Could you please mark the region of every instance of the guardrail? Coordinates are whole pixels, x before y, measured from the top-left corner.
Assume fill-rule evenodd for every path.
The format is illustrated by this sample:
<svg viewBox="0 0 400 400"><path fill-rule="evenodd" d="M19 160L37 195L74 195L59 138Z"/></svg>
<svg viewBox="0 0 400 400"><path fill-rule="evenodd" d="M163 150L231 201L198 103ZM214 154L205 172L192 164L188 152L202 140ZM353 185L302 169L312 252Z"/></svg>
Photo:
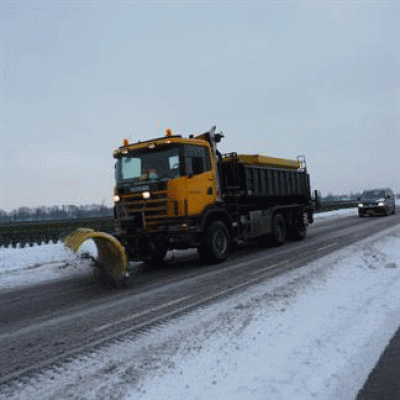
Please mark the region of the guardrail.
<svg viewBox="0 0 400 400"><path fill-rule="evenodd" d="M321 212L332 211L340 209L351 208L357 207L359 201L355 200L344 200L342 201L322 201L319 210L316 212Z"/></svg>
<svg viewBox="0 0 400 400"><path fill-rule="evenodd" d="M64 220L42 221L31 221L7 223L0 223L0 246L17 248L18 244L22 248L27 245L32 246L35 244L41 245L42 243L46 244L50 242L56 243L78 228L83 227L105 232L113 234L114 230L114 217L91 217L87 218ZM357 201L344 201L328 202L322 201L321 206L318 212L330 211L345 208L357 207Z"/></svg>
<svg viewBox="0 0 400 400"><path fill-rule="evenodd" d="M90 228L109 233L114 233L114 217L97 217L95 218L87 218L68 220L38 221L30 221L7 223L0 223L0 247L7 247L12 246L14 249L18 245L23 248L27 245L33 246L35 243L39 245L43 243L48 244L50 241L56 243L78 228L81 227Z"/></svg>

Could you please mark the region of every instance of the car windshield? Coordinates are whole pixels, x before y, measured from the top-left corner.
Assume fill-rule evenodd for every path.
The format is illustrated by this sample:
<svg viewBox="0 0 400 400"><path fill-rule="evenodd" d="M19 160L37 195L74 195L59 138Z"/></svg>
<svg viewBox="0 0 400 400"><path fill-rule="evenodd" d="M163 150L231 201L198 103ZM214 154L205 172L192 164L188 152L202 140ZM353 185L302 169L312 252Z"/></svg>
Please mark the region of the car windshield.
<svg viewBox="0 0 400 400"><path fill-rule="evenodd" d="M168 180L180 176L180 152L183 146L174 146L174 147L150 149L149 148L132 151L117 160L116 171L116 178L117 182L129 180L130 181L136 181L140 182L146 180Z"/></svg>
<svg viewBox="0 0 400 400"><path fill-rule="evenodd" d="M366 200L374 200L382 198L386 197L385 196L385 191L383 190L373 190L371 191L367 191L362 194L361 199Z"/></svg>

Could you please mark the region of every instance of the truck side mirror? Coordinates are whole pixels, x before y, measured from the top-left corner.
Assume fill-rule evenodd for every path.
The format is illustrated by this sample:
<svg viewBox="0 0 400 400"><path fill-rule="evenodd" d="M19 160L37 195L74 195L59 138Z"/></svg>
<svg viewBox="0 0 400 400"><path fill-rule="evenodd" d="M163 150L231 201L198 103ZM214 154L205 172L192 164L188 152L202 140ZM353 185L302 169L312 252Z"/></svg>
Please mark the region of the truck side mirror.
<svg viewBox="0 0 400 400"><path fill-rule="evenodd" d="M313 199L315 211L320 211L322 208L322 201L320 191L316 190L314 190L314 199Z"/></svg>

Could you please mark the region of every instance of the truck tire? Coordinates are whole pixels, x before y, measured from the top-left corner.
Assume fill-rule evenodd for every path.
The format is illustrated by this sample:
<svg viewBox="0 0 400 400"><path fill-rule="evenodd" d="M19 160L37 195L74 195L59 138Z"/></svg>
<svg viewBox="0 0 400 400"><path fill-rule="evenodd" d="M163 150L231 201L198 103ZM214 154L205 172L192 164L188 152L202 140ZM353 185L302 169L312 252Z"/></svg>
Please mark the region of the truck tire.
<svg viewBox="0 0 400 400"><path fill-rule="evenodd" d="M145 263L151 266L157 266L157 265L162 263L167 253L168 249L169 248L164 247L160 247L146 257Z"/></svg>
<svg viewBox="0 0 400 400"><path fill-rule="evenodd" d="M302 214L297 214L299 215L296 215L293 222L293 226L291 228L290 235L292 240L301 240L305 239L306 235L306 226L305 226Z"/></svg>
<svg viewBox="0 0 400 400"><path fill-rule="evenodd" d="M229 231L227 227L223 222L219 221L213 221L207 228L205 233L204 242L198 249L199 255L201 260L206 263L219 263L225 261L228 255L231 245L231 236Z"/></svg>
<svg viewBox="0 0 400 400"><path fill-rule="evenodd" d="M275 246L279 246L285 243L287 230L286 232L286 225L284 217L280 213L276 213L273 218L272 225L272 242Z"/></svg>
<svg viewBox="0 0 400 400"><path fill-rule="evenodd" d="M114 280L109 277L104 271L104 270L100 265L96 265L96 260L94 260L96 268L94 268L93 273L94 279L99 280L102 286L108 289L112 288L115 289L120 289L127 288L128 286L128 277L125 277L119 280Z"/></svg>

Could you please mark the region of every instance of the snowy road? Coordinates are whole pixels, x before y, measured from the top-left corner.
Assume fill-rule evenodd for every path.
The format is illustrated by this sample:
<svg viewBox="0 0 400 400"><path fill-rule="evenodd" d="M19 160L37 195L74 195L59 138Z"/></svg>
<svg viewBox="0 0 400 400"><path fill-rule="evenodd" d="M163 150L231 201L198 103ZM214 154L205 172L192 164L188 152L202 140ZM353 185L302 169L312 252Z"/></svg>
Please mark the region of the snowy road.
<svg viewBox="0 0 400 400"><path fill-rule="evenodd" d="M50 370L0 389L0 398L61 398L92 399L99 398L136 399L170 398L177 399L313 399L341 399L354 398L387 342L398 326L400 305L398 296L400 256L397 250L400 238L400 228L396 225L380 233L311 262L306 266L281 274L250 287L246 285L241 292L224 299L195 308L181 316L120 341L109 344L91 354L87 353L65 365L59 364L55 371ZM320 216L305 244L320 237L325 223L331 221L331 227L335 226L332 215L343 215L344 211ZM346 238L338 230L334 241L318 247L322 255L336 249L332 244ZM270 265L265 260L250 271L253 278L261 276ZM67 258L75 270L75 276L90 279L76 260ZM362 222L370 226L389 221L389 217ZM2 291L10 294L12 283L11 279ZM126 306L126 296L118 294L119 302ZM360 220L353 219L348 225L347 232L354 232L349 228ZM250 259L260 257L259 251L249 255ZM48 319L37 316L37 322L45 323ZM17 278L14 284L20 286L24 280ZM3 326L2 335L4 339L8 332ZM400 223L396 216L391 223ZM270 254L275 249L268 249L265 254ZM104 324L97 328L108 329ZM41 268L51 269L50 264ZM289 243L286 247L299 245Z"/></svg>

